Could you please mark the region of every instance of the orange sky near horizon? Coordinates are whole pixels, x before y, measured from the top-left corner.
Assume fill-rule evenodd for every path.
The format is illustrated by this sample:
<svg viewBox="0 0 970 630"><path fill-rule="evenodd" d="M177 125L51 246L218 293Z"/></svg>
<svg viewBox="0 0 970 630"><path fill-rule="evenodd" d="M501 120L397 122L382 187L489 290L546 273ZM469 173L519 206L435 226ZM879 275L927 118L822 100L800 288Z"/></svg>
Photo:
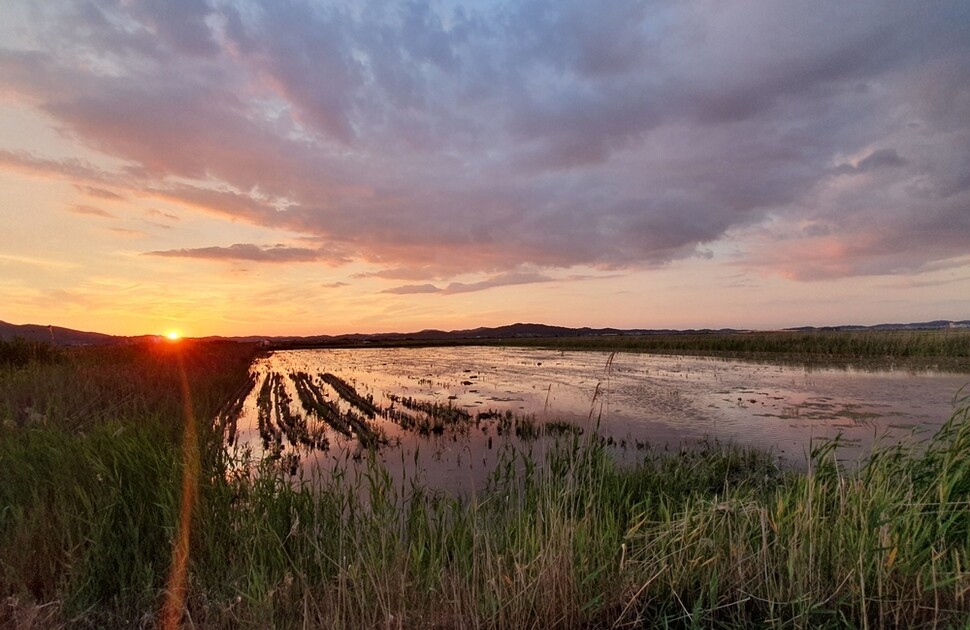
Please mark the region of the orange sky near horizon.
<svg viewBox="0 0 970 630"><path fill-rule="evenodd" d="M947 1L930 10L896 2L824 3L810 10L790 2L654 7L622 0L597 8L583 2L441 2L362 9L340 2L279 5L266 1L95 2L86 11L69 2L34 3L15 0L0 11L0 321L54 325L121 335L307 335L473 328L522 322L617 328L754 328L970 319L970 41L962 30L967 6Z"/></svg>

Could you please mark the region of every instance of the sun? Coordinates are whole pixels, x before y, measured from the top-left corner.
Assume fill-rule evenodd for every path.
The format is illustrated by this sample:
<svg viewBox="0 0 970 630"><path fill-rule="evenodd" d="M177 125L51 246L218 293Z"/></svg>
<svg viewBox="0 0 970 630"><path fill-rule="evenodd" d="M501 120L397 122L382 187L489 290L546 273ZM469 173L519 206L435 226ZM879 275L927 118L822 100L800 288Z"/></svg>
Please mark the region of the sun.
<svg viewBox="0 0 970 630"><path fill-rule="evenodd" d="M174 342L180 340L181 336L179 332L174 330L166 333L165 337L170 341Z"/></svg>

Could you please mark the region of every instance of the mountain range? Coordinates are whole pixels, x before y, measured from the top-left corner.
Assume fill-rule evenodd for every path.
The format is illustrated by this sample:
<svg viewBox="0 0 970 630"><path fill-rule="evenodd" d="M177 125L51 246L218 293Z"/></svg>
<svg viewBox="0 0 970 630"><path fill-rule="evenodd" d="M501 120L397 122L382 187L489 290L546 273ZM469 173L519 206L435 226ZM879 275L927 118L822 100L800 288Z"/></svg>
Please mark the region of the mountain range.
<svg viewBox="0 0 970 630"><path fill-rule="evenodd" d="M351 345L371 343L409 341L446 341L597 336L624 336L666 334L706 334L747 332L740 329L694 329L688 330L656 329L575 328L529 323L517 323L511 325L447 331L431 329L408 333L346 334L340 335L209 337L204 339L219 339L246 342L262 342L277 347L293 347ZM31 324L18 325L0 321L0 340L10 340L17 338L66 346L91 345L106 345L137 342L149 339L162 339L159 335L118 336L54 326ZM837 331L936 330L950 328L970 328L970 321L935 320L929 322L886 324L867 326L853 325L818 327L809 326L785 329L794 332Z"/></svg>

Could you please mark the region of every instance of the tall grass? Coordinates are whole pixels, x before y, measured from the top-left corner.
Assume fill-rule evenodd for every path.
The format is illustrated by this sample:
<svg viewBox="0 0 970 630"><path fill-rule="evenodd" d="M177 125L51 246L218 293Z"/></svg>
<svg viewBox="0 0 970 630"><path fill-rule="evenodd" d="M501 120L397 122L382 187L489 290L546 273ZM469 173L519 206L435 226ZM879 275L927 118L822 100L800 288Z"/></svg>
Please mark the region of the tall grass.
<svg viewBox="0 0 970 630"><path fill-rule="evenodd" d="M828 331L726 332L582 337L565 337L549 339L519 339L502 342L511 345L536 346L569 349L625 350L647 352L736 356L778 356L801 360L876 360L882 362L889 360L941 360L946 365L965 368L970 367L970 329L944 329L940 330L856 331Z"/></svg>
<svg viewBox="0 0 970 630"><path fill-rule="evenodd" d="M22 367L30 363L53 363L64 358L65 354L62 350L46 343L30 341L20 338L15 338L9 341L0 339L0 367Z"/></svg>
<svg viewBox="0 0 970 630"><path fill-rule="evenodd" d="M57 362L31 361L21 366L0 368L0 596L9 598L7 616L19 615L13 601L43 605L48 613L56 611L59 620L111 625L135 623L135 615L151 614L170 561L171 539L175 530L182 465L180 447L183 425L178 360L185 365L197 411L211 418L247 373L254 349L236 344L147 345L72 349ZM211 474L221 454L221 434L209 424L201 458Z"/></svg>
<svg viewBox="0 0 970 630"><path fill-rule="evenodd" d="M929 444L880 448L851 473L839 468L831 443L815 450L807 473L780 471L768 453L713 443L687 451L649 451L638 466L618 467L596 435L566 435L549 454L509 448L480 496L456 497L437 495L417 481L398 487L374 454L360 463L348 459L332 474L293 478L272 461L235 462L221 447L220 431L202 431L202 479L194 519L185 620L198 627L466 628L693 627L959 627L970 615L970 420L965 399ZM136 383L126 404L102 400L109 408L60 424L61 403L45 406L46 420L15 423L7 412L0 437L0 593L0 615L21 625L152 626L161 601L175 527L181 470L178 442L179 409L158 392L168 372L164 357L144 358L118 357L116 379L134 369ZM247 376L229 350L199 349L192 383L199 417L211 417ZM21 372L2 372L4 401L28 385ZM59 366L42 366L33 374L36 380L64 374ZM52 378L47 386L71 390L75 382ZM49 393L52 400L76 400L78 393ZM82 376L91 356L69 365ZM236 380L204 368L221 364Z"/></svg>
<svg viewBox="0 0 970 630"><path fill-rule="evenodd" d="M235 533L210 539L209 562L197 559L213 586L203 586L190 606L195 619L206 624L351 627L909 627L962 623L970 614L970 529L970 469L965 456L970 446L970 427L965 406L923 451L900 446L875 452L861 468L848 475L837 466L831 445L816 451L809 474L780 472L765 453L714 444L705 449L651 454L636 468L617 468L600 440L565 439L547 459L516 451L507 452L484 495L463 500L437 496L418 487L397 488L375 459L335 477L309 479L295 486L267 467L230 477L223 500L235 500L235 512L209 507L230 517L218 529Z"/></svg>

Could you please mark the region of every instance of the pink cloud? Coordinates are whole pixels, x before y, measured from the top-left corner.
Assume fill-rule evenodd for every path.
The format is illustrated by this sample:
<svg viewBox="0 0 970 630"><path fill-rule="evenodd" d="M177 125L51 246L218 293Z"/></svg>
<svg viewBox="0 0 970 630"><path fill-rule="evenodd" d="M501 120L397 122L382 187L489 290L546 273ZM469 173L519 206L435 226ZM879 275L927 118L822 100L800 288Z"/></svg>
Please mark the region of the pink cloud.
<svg viewBox="0 0 970 630"><path fill-rule="evenodd" d="M317 249L299 248L282 245L260 246L253 244L236 244L226 247L208 247L153 251L145 253L148 255L166 257L193 258L212 260L247 261L277 263L312 262L324 261L329 263L342 262L339 258L335 260L330 253Z"/></svg>
<svg viewBox="0 0 970 630"><path fill-rule="evenodd" d="M400 294L413 294L438 293L446 295L481 291L497 287L548 282L552 282L553 278L537 273L510 273L494 276L485 280L471 283L453 282L444 287L439 287L433 284L405 285L384 290L383 293Z"/></svg>

